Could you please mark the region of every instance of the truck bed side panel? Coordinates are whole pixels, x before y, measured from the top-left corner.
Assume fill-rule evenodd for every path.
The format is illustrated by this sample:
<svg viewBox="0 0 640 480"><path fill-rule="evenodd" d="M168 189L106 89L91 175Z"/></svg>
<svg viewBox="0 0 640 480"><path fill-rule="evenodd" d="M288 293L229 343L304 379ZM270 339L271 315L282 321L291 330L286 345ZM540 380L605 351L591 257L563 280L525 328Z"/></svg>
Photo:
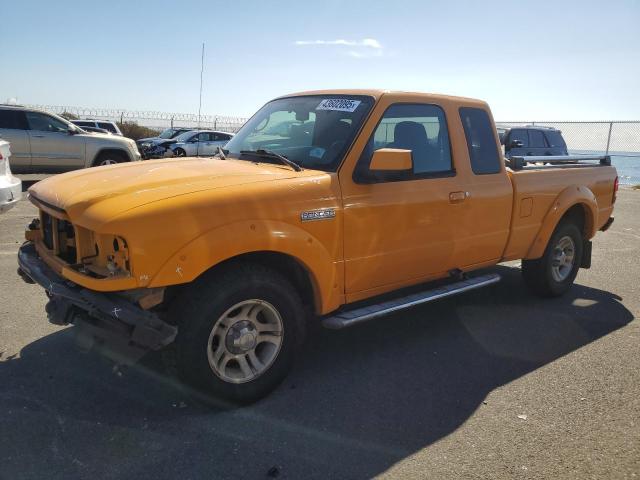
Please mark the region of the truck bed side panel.
<svg viewBox="0 0 640 480"><path fill-rule="evenodd" d="M504 254L504 260L526 258L540 230L544 220L553 207L558 196L566 189L572 187L586 187L594 194L597 205L597 215L591 232L585 232L587 238L591 238L595 232L601 228L610 216L613 208L612 202L614 181L616 176L616 171L614 167L600 166L587 167L582 166L573 168L563 168L525 169L517 171L508 171L513 185L514 195L512 229L511 235Z"/></svg>

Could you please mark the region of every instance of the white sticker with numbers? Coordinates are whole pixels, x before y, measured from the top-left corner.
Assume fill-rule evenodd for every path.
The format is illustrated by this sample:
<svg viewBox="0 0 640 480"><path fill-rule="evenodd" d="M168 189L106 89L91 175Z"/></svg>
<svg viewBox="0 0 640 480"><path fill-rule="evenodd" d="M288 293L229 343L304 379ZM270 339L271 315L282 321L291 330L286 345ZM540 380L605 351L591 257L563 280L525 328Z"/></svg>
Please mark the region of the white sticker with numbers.
<svg viewBox="0 0 640 480"><path fill-rule="evenodd" d="M328 110L335 111L354 112L361 102L360 100L345 99L341 98L335 99L323 99L320 103L316 108L316 110Z"/></svg>

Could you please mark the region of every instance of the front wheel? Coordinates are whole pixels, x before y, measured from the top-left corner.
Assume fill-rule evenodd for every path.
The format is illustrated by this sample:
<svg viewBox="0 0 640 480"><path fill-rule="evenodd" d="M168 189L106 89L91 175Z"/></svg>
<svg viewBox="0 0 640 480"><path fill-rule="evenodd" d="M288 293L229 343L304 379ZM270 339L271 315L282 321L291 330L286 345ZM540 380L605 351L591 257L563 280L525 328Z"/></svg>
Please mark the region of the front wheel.
<svg viewBox="0 0 640 480"><path fill-rule="evenodd" d="M301 300L292 284L277 272L260 265L246 264L237 264L220 273L207 276L199 280L178 300L171 313L180 327L176 342L176 365L180 378L200 391L236 403L244 404L252 402L266 395L280 384L291 368L296 348L301 343L303 334L304 316Z"/></svg>
<svg viewBox="0 0 640 480"><path fill-rule="evenodd" d="M185 150L181 148L177 148L174 153L175 156L178 157L186 157L186 152Z"/></svg>
<svg viewBox="0 0 640 480"><path fill-rule="evenodd" d="M123 163L128 161L124 154L117 152L107 152L102 154L94 161L94 166L99 166L114 165L119 163Z"/></svg>
<svg viewBox="0 0 640 480"><path fill-rule="evenodd" d="M531 290L543 297L551 297L563 295L571 286L575 279L582 261L583 245L583 237L579 228L574 223L562 222L555 230L547 246L543 255L540 259L522 261L522 271L525 282Z"/></svg>

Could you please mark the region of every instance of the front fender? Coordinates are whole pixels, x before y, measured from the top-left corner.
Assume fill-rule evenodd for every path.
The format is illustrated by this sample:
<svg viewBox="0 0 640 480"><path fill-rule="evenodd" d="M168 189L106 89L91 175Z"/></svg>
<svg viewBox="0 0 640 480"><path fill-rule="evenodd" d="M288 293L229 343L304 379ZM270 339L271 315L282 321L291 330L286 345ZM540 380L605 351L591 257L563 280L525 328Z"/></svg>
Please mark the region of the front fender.
<svg viewBox="0 0 640 480"><path fill-rule="evenodd" d="M270 251L286 254L299 261L309 274L312 282L318 313L325 313L335 309L341 304L342 287L341 262L336 261L327 247L305 230L287 223L276 221L263 221L253 220L225 225L207 232L184 246L168 259L150 281L149 287L160 287L191 282L210 268L224 261L246 253Z"/></svg>
<svg viewBox="0 0 640 480"><path fill-rule="evenodd" d="M542 222L541 227L525 258L528 259L536 259L542 256L553 232L561 219L569 209L576 205L581 205L584 211L585 217L585 224L584 233L585 239L590 239L595 235L595 231L598 215L598 209L596 197L590 189L585 186L574 186L566 187L555 199Z"/></svg>

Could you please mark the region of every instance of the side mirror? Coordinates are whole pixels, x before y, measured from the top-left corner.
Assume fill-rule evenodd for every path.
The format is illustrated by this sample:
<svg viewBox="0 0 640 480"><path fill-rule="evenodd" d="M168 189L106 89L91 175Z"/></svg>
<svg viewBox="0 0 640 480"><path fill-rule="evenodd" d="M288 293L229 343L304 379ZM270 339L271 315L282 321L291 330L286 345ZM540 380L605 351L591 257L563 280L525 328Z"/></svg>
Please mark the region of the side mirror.
<svg viewBox="0 0 640 480"><path fill-rule="evenodd" d="M512 140L509 145L510 148L519 148L523 147L523 142L519 140Z"/></svg>
<svg viewBox="0 0 640 480"><path fill-rule="evenodd" d="M383 148L375 151L372 157L370 165L370 170L375 171L413 171L412 150L387 148Z"/></svg>
<svg viewBox="0 0 640 480"><path fill-rule="evenodd" d="M71 125L69 125L67 129L67 133L70 135L74 135L78 133L79 133L79 131L75 126Z"/></svg>

